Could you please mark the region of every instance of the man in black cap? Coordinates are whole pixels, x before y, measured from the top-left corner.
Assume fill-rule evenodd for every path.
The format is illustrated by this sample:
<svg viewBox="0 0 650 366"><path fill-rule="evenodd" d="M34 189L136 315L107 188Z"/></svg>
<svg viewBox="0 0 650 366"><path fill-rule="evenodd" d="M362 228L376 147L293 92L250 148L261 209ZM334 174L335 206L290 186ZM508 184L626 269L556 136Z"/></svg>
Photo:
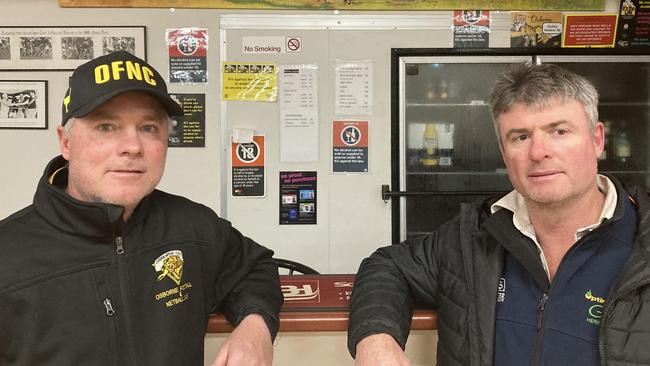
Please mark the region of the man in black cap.
<svg viewBox="0 0 650 366"><path fill-rule="evenodd" d="M209 314L220 310L236 328L221 349L213 365L270 365L272 360L272 341L278 330L278 314L282 301L277 270L271 251L246 238L207 207L154 189L163 175L171 117L183 112L168 95L165 82L155 69L139 58L123 51L100 57L78 67L72 75L64 101L62 125L56 128L62 154L49 163L38 185L33 204L0 222L0 246L5 258L0 267L0 365L202 365L205 330Z"/></svg>

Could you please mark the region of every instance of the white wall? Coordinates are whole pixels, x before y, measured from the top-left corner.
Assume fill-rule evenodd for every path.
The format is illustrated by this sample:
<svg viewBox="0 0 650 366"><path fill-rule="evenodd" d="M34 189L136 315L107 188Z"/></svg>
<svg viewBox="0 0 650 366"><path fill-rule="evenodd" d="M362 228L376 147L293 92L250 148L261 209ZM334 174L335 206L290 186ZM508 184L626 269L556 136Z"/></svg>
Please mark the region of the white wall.
<svg viewBox="0 0 650 366"><path fill-rule="evenodd" d="M170 92L206 93L206 148L173 148L169 149L167 169L159 188L202 202L229 219L244 233L276 251L277 256L302 261L322 272L337 273L354 273L360 261L377 247L390 243L390 204L384 204L380 198L380 185L390 183L390 47L451 47L451 12L404 12L404 17L419 15L440 15L439 29L414 31L239 30L227 32L227 54L222 57L229 61L275 61L279 63L316 63L319 67L319 162L311 164L280 164L279 159L279 127L277 105L239 102L229 104L225 132L229 135L233 127L251 127L267 135L267 196L262 199L233 199L228 189L221 191L220 182L229 173L220 166L221 154L228 153L228 146L221 146L221 116L219 72L220 54L219 34L220 16L238 12L205 9L59 8L56 0L31 0L27 2L0 0L0 26L28 26L35 25L60 26L146 25L148 61L167 77L168 67L164 38L166 27L207 27L209 34L208 66L209 82L205 85L170 85ZM59 151L54 129L60 120L60 107L69 72L64 71L14 72L0 71L0 80L31 79L49 80L49 130L0 130L0 191L2 195L0 219L29 204L45 163ZM336 117L333 112L333 66L336 59L349 60L372 60L374 64L374 109L370 119L370 168L368 174L354 175L331 174L331 121ZM318 225L278 225L278 174L280 170L318 170ZM289 34L303 36L304 52L299 57L256 55L241 56L241 36L247 35ZM507 12L493 12L491 46L508 46ZM247 14L296 14L333 16L332 12L240 12ZM607 11L616 11L617 0L607 0ZM228 212L220 212L223 203ZM256 115L266 118L250 118Z"/></svg>

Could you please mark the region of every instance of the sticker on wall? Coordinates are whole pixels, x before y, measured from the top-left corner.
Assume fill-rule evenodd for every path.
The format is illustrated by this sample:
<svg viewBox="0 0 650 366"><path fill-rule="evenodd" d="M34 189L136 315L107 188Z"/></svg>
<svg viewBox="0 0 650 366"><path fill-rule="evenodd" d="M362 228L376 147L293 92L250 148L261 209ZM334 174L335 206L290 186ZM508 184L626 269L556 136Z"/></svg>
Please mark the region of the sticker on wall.
<svg viewBox="0 0 650 366"><path fill-rule="evenodd" d="M273 54L296 53L302 53L302 39L298 36L244 36L242 39L242 54Z"/></svg>
<svg viewBox="0 0 650 366"><path fill-rule="evenodd" d="M614 47L615 39L616 26L618 18L616 14L573 14L565 16L564 25L564 30L562 40L562 47Z"/></svg>
<svg viewBox="0 0 650 366"><path fill-rule="evenodd" d="M558 11L535 12L531 11L516 11L511 13L511 47L560 47L561 43L562 21L562 13Z"/></svg>
<svg viewBox="0 0 650 366"><path fill-rule="evenodd" d="M176 101L183 108L183 115L174 117L174 125L169 137L168 147L205 147L205 94L190 94L170 93L170 97Z"/></svg>
<svg viewBox="0 0 650 366"><path fill-rule="evenodd" d="M332 171L336 173L367 173L369 164L368 127L368 121L333 121L332 128Z"/></svg>
<svg viewBox="0 0 650 366"><path fill-rule="evenodd" d="M454 13L454 29L454 48L485 48L489 47L490 22L489 11L473 10L456 10Z"/></svg>
<svg viewBox="0 0 650 366"><path fill-rule="evenodd" d="M265 197L265 136L256 134L250 142L238 142L233 138L231 145L232 177L232 196L237 197Z"/></svg>
<svg viewBox="0 0 650 366"><path fill-rule="evenodd" d="M252 63L224 62L222 65L222 100L231 101L256 101L275 102L277 99L277 67L275 63Z"/></svg>
<svg viewBox="0 0 650 366"><path fill-rule="evenodd" d="M622 0L621 3L616 35L616 47L630 47L639 46L646 47L650 46L650 5L646 2L640 2L640 0Z"/></svg>
<svg viewBox="0 0 650 366"><path fill-rule="evenodd" d="M280 173L280 190L279 225L300 224L317 224L317 171L285 171Z"/></svg>
<svg viewBox="0 0 650 366"><path fill-rule="evenodd" d="M207 29L193 28L174 28L166 30L166 41L168 46L169 60L169 79L170 83L207 83L207 58L208 40Z"/></svg>

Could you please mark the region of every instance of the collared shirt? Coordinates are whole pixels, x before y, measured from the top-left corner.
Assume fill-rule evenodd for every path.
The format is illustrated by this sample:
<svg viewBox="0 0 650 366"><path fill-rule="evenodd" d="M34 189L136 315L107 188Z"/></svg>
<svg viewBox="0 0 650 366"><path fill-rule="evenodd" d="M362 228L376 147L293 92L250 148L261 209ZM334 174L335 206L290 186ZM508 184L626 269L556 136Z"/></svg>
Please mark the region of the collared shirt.
<svg viewBox="0 0 650 366"><path fill-rule="evenodd" d="M500 199L491 206L491 212L494 213L501 209L506 209L513 212L513 224L520 232L531 239L535 244L539 252L541 263L548 276L549 274L548 265L541 246L536 237L535 231L529 217L529 214L523 196L515 190L509 193ZM599 217L598 221L588 226L578 229L575 234L575 241L577 241L589 232L600 226L602 222L612 217L616 208L617 200L617 194L615 186L611 180L605 176L599 174L597 177L597 185L600 191L606 195L605 201Z"/></svg>

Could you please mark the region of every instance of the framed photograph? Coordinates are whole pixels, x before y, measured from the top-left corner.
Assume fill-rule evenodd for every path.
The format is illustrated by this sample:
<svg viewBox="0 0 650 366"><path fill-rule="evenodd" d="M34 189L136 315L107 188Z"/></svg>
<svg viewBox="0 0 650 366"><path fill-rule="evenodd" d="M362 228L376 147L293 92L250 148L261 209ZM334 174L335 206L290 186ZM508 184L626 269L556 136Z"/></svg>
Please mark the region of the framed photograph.
<svg viewBox="0 0 650 366"><path fill-rule="evenodd" d="M0 70L16 71L25 70L72 70L81 64L94 58L118 50L126 50L146 61L146 26L114 26L94 27L86 26L64 27L48 27L42 26L26 27L15 27L0 27Z"/></svg>
<svg viewBox="0 0 650 366"><path fill-rule="evenodd" d="M48 82L45 80L0 80L0 128L5 129L48 129L47 116L47 88Z"/></svg>

